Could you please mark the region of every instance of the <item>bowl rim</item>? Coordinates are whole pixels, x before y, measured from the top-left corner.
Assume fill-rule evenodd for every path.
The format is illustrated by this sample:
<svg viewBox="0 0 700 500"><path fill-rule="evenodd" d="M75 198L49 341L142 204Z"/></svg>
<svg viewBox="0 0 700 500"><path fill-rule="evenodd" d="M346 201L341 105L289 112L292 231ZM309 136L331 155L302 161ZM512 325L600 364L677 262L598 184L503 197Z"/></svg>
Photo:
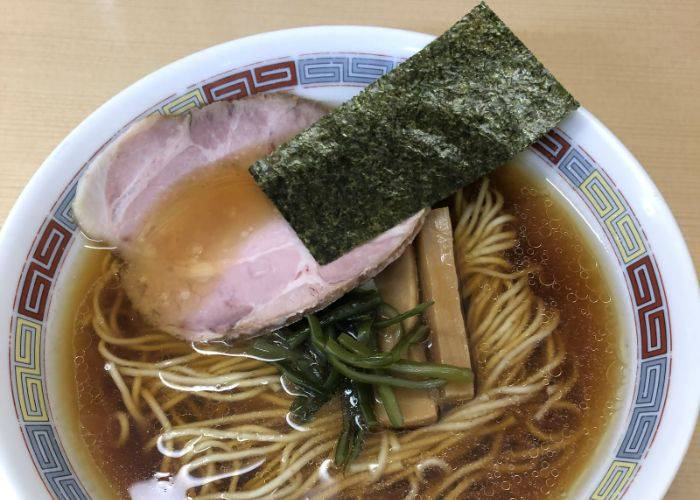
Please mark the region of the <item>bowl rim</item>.
<svg viewBox="0 0 700 500"><path fill-rule="evenodd" d="M316 37L331 36L335 38L380 36L385 37L395 37L407 45L417 49L434 39L433 35L399 29L374 26L340 25L323 25L288 29L256 34L209 47L179 59L143 77L108 100L87 117L68 134L51 153L33 175L17 199L0 231L0 267L5 267L17 245L12 241L14 236L22 234L26 223L24 215L32 211L31 198L51 190L50 181L60 179L62 186L66 180L66 174L60 171L61 156L66 148L82 136L88 135L93 122L114 112L123 102L134 101L137 96L157 80L185 72L188 65L192 67L204 62L214 54L231 50L244 51L260 42L291 41L298 37L312 36ZM655 206L667 227L668 239L676 243L674 265L684 269L689 284L696 276L687 245L667 204L643 168L613 133L588 111L581 108L580 112L595 129L597 133L634 172L638 182L644 183L646 189L654 193ZM648 494L661 496L671 483L689 445L700 404L700 386L693 395L686 393L691 404L695 403L695 413L682 415L682 450L674 452L672 457L667 457L662 479L654 482ZM4 473L11 477L14 471L7 468L19 467L19 461L3 460L4 464L0 469L0 478ZM696 297L700 296L695 278L694 285ZM5 445L0 450L0 457L6 454ZM6 358L0 368L5 369ZM8 265L10 272L17 269ZM13 480L8 485L17 486ZM6 392L7 386L0 392Z"/></svg>
<svg viewBox="0 0 700 500"><path fill-rule="evenodd" d="M625 165L631 168L636 179L653 199L666 226L665 229L668 233L668 240L673 241L676 246L674 250L676 260L674 265L682 269L686 276L688 284L693 283L690 287L689 294L695 296L695 303L700 306L700 285L687 243L675 218L668 204L649 174L628 148L621 141L603 122L587 109L582 106L578 109L586 118L599 136L605 139L608 146L615 150L615 154L622 159ZM661 479L657 476L645 493L653 498L663 498L673 482L690 446L691 442L700 414L700 374L696 372L696 384L690 389L695 393L690 395L690 403L695 403L695 412L676 412L681 422L676 422L676 429L681 435L680 447L673 453L664 457L668 472L660 474ZM700 342L695 338L695 348L700 348ZM667 395L666 407L668 408L670 399ZM668 320L673 324L673 314ZM657 432L661 432L661 424ZM669 348L669 353L675 352ZM653 442L649 446L650 450Z"/></svg>

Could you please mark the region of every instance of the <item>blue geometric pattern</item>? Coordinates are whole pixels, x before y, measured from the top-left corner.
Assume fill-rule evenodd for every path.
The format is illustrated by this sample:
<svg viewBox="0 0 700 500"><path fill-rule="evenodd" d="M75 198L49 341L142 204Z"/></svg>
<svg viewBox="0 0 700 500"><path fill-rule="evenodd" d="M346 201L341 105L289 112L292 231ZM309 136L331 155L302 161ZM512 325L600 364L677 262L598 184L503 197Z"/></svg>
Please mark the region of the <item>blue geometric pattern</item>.
<svg viewBox="0 0 700 500"><path fill-rule="evenodd" d="M72 203L76 192L78 179L75 179L73 184L66 196L61 201L55 212L55 219L62 223L67 228L71 231L74 231L78 228L72 212Z"/></svg>
<svg viewBox="0 0 700 500"><path fill-rule="evenodd" d="M655 429L655 425L663 403L668 359L664 357L642 361L640 368L638 389L629 426L622 441L618 454L619 458L639 460L647 448Z"/></svg>
<svg viewBox="0 0 700 500"><path fill-rule="evenodd" d="M610 237L614 248L624 263L630 263L646 252L642 234L624 198L602 169L597 168L592 161L587 158L585 154L565 139L565 133L552 131L549 136L545 137L547 148L541 143L536 143L532 149L537 152L546 160L556 166L552 159L552 155L547 153L553 146L557 145L561 151L569 151L561 159L557 159L559 171L570 183L604 223L604 228Z"/></svg>
<svg viewBox="0 0 700 500"><path fill-rule="evenodd" d="M610 463L606 472L591 495L592 499L614 500L623 496L637 472L658 428L666 398L670 373L670 358L671 332L661 276L652 256L642 228L632 210L605 171L601 168L561 130L555 129L544 138L533 145L532 150L558 171L570 184L590 209L615 249L623 269L635 312L636 339L638 343L637 378L634 391L635 395L631 415L614 460Z"/></svg>
<svg viewBox="0 0 700 500"><path fill-rule="evenodd" d="M44 475L52 492L57 498L69 500L83 500L88 498L67 464L60 446L56 438L55 432L51 425L45 424L27 424L24 428L25 435L33 452L36 464Z"/></svg>
<svg viewBox="0 0 700 500"><path fill-rule="evenodd" d="M299 59L297 63L298 79L301 84L342 83L349 83L368 84L392 70L396 63L394 59L384 59L354 56L337 56L333 57L319 57Z"/></svg>
<svg viewBox="0 0 700 500"><path fill-rule="evenodd" d="M569 153L564 157L559 166L560 171L568 178L575 187L579 187L585 179L589 177L590 174L594 169L585 157L576 149L571 149Z"/></svg>
<svg viewBox="0 0 700 500"><path fill-rule="evenodd" d="M56 208L42 224L20 279L16 304L11 333L11 361L12 387L19 426L24 435L36 469L52 497L67 500L81 500L89 498L66 458L53 425L48 403L44 365L44 334L46 315L46 305L62 266L63 259L77 229L70 205L76 193L77 177L65 189Z"/></svg>

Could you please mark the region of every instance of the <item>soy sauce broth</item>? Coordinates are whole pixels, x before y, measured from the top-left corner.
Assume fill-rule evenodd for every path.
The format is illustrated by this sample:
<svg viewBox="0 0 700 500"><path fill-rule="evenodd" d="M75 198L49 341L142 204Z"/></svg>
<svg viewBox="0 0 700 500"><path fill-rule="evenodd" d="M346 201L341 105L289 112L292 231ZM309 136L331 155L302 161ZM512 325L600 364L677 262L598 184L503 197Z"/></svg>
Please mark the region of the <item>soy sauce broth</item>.
<svg viewBox="0 0 700 500"><path fill-rule="evenodd" d="M585 437L576 442L575 449L569 449L555 466L544 464L537 470L526 473L491 473L474 484L467 493L470 498L541 498L545 496L565 498L576 479L584 473L620 403L619 396L624 367L620 350L620 321L618 307L598 257L600 250L587 234L585 226L569 214L558 195L516 165L506 165L492 176L493 185L506 197L506 209L517 216L518 244L510 257L517 267L539 265L543 271L529 283L538 295L561 310L561 327L568 357L574 361L580 377L568 399L583 411L579 429L568 428L568 422L556 422L564 432L582 431ZM144 451L144 446L160 431L157 424L139 434L132 426L131 438L121 448L116 445L120 427L114 418L115 411L124 410L119 393L105 369L105 361L97 351L98 340L91 328L84 320L86 304L78 306L89 290L85 286L75 292L74 324L66 327L73 347L69 375L75 382L78 431L95 464L111 484L116 497L128 498L129 486L156 473L162 458L156 450ZM209 403L205 411L211 417L251 409L244 403ZM137 332L145 328L144 322L135 314L122 322L127 331ZM98 276L99 259L86 259L84 274ZM393 498L407 493L406 487L386 488L380 497ZM514 443L525 437L516 432L508 438Z"/></svg>

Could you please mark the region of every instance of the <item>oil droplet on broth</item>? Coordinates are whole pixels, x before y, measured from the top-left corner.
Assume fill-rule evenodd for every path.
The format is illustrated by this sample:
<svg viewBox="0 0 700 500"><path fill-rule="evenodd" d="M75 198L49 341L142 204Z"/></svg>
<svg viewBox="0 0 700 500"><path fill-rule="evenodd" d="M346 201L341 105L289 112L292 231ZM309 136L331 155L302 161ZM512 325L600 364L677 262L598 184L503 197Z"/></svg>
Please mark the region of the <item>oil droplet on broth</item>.
<svg viewBox="0 0 700 500"><path fill-rule="evenodd" d="M519 269L525 266L525 260L538 271L528 279L536 293L561 312L560 330L569 350L577 353L571 359L578 369L581 386L575 390L573 401L581 412L578 430L590 439L578 442L576 455L555 462L555 453L546 451L547 460L539 465L538 469L520 474L510 474L502 479L511 481L511 495L516 498L527 498L535 491L549 493L558 497L564 493L563 486L573 479L576 470L592 456L595 445L589 436L598 436L602 427L611 417L611 405L623 374L623 359L618 355L619 339L614 333L619 330L619 314L601 267L595 241L586 237L586 227L577 221L573 211L568 212L558 195L547 184L538 182L520 166L511 164L501 168L492 176L493 184L505 197L505 209L517 216L517 236L526 249L525 253L514 251L509 255ZM575 429L567 422L561 422L561 439L570 439ZM489 491L481 488L476 497L488 496ZM506 498L502 489L496 498ZM603 303L602 298L611 298L610 304ZM600 387L593 394L590 387Z"/></svg>
<svg viewBox="0 0 700 500"><path fill-rule="evenodd" d="M578 249L570 254L569 247L565 245L564 260L555 252L556 246L552 244L552 240L559 241L564 237L564 231L552 232L552 238L543 238L536 232L541 222L540 214L531 202L519 204L523 211L516 213L519 222L518 235L523 243L520 249L516 266L522 268L539 265L553 271L550 276L545 275L546 286L533 276L531 285L536 286L541 295L545 292L550 300L558 299L557 306L565 307L570 314L576 314L578 318L583 318L582 302L587 302L591 292L587 288L589 283L595 288L595 280L599 272L597 262L590 262ZM509 470L495 471L489 476L492 483L488 485L478 484L469 492L469 497L482 498L486 497L503 498L538 498L542 496L540 492L549 491L553 494L560 494L562 486L569 484L572 474L581 469L580 464L585 463L589 454L584 443L577 447L578 458L557 462L556 445L542 454L547 459L540 464L539 468L531 473L526 472L519 474ZM226 179L229 173L233 179L237 174L233 172L217 172L216 169L226 165L214 165L211 170L202 173L199 179L189 179L182 185L176 186L159 207L168 214L168 203L190 209L176 190L193 197L198 197L203 195L191 193L189 189L195 189L211 198L211 194L216 192L217 174ZM213 239L210 246L206 238L196 243L186 232L190 244L172 249L186 262L195 257L201 259L211 259L212 252L215 257L218 251L216 245L220 243L217 239ZM585 384L576 399L581 404L580 409L587 414L593 411L604 410L607 418L611 413L599 395L606 389L591 385L597 389L590 394L590 381ZM227 207L231 209L231 200L227 198L226 193L235 193L238 188L234 185L230 190L223 189L222 200L218 204L210 199L203 202L203 206L195 209L206 214L214 214L214 219L223 218L220 213L235 213L225 211ZM587 350L582 353L586 358L597 354L591 350L593 334L596 334L597 349L601 354L600 358L609 359L608 351L599 342L610 342L601 335L590 329L591 334L583 345ZM136 447L128 447L130 451L109 449L111 453L120 459L114 463L121 465L133 463L133 450L140 450L141 443L137 440ZM605 420L587 418L584 422L583 433L591 437L585 442L595 442L599 436L597 423L601 423ZM208 345L196 345L203 350L213 350L222 355L241 355L233 345L217 345L212 343ZM606 373L606 379L613 383L616 376L620 376L620 366L616 371L613 365L606 363L607 373L597 368L595 373ZM561 272L575 275L585 287L569 289L566 276L562 276ZM145 477L142 472L151 473L158 468L154 458L154 463L147 462L141 465L137 475L141 478ZM427 482L438 481L446 473L438 471L426 471ZM196 227L200 227L201 219L187 212L183 218L190 224L198 223ZM257 189L248 175L241 183L243 187L248 182L246 189ZM527 188L525 194L536 198L542 195L541 191ZM239 229L238 235L246 237L246 227L235 228L235 218L231 217L234 222L234 231ZM567 300L567 296L572 291L578 299L575 304ZM533 246L526 245L529 237L536 245L536 251L532 253L528 252ZM247 162L240 161L241 174L247 174ZM603 307L599 304L595 306L590 306L590 311L597 312ZM186 418L190 420L198 418L195 413L186 413ZM564 374L560 369L557 373L552 374L555 381ZM562 283L557 294L553 292L555 283ZM102 430L104 426L104 417L95 426ZM617 326L612 322L604 328L611 330ZM585 276L579 275L585 265L588 272ZM170 237L175 237L178 233L178 226L176 226ZM517 413L518 417L526 415L519 407ZM208 206L216 208L212 213L204 209ZM567 227L567 218L561 222L561 227ZM226 221L215 220L224 227L231 227L225 225ZM231 408L222 407L226 414L230 413ZM599 291L604 297L608 297L604 289ZM251 191L245 191L242 196L252 195ZM330 463L327 459L324 463L327 470ZM228 162L229 166L235 166L237 162ZM219 205L227 203L222 209L217 209ZM114 433L118 430L114 421ZM585 371L580 377L585 380ZM207 182L215 184L213 188ZM276 212L272 207L272 216ZM522 249L527 249L524 256ZM487 283L484 288L491 288ZM561 442L560 437L554 442ZM90 394L90 386L86 386ZM154 426L153 433L158 430ZM122 473L114 467L118 474ZM548 323L548 317L543 320ZM483 451L488 451L487 445ZM549 259L552 267L547 263ZM291 424L298 424L292 420ZM284 376L281 381L284 385ZM263 196L263 201L268 200ZM582 348L577 348L576 353ZM176 217L174 211L172 217Z"/></svg>

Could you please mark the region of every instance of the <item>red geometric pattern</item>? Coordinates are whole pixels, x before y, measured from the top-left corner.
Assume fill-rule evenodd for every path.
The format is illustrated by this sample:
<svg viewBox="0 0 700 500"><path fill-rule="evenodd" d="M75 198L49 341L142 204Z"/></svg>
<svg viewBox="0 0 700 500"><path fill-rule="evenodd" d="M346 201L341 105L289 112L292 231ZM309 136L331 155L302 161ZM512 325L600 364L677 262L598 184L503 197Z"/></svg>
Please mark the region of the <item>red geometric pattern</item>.
<svg viewBox="0 0 700 500"><path fill-rule="evenodd" d="M667 326L665 309L663 305L656 273L651 259L648 255L627 266L627 272L632 288L634 298L637 309L642 358L645 359L663 354L668 351L667 340Z"/></svg>
<svg viewBox="0 0 700 500"><path fill-rule="evenodd" d="M238 72L205 84L202 88L208 102L223 100L234 100L258 93L286 87L292 87L297 85L297 75L295 61L284 61Z"/></svg>
<svg viewBox="0 0 700 500"><path fill-rule="evenodd" d="M562 136L555 131L552 130L531 146L545 156L552 164L557 165L569 150L571 146Z"/></svg>
<svg viewBox="0 0 700 500"><path fill-rule="evenodd" d="M32 260L28 267L23 280L19 297L18 312L38 321L42 321L45 315L51 284L68 242L72 236L71 232L51 218L45 227L32 255Z"/></svg>
<svg viewBox="0 0 700 500"><path fill-rule="evenodd" d="M631 207L620 201L624 198L599 165L560 130L554 129L533 145L533 150L550 164L567 180L590 209L608 235L611 243L619 252L629 289L632 295L639 349L632 411L615 457L590 498L594 500L618 500L624 495L635 476L650 447L662 417L669 384L671 368L671 326L662 279L640 225Z"/></svg>
<svg viewBox="0 0 700 500"><path fill-rule="evenodd" d="M50 278L44 275L44 271L36 262L32 262L29 266L25 275L22 287L18 309L19 313L29 317L38 321L42 321L45 315L49 292L52 283Z"/></svg>
<svg viewBox="0 0 700 500"><path fill-rule="evenodd" d="M71 232L52 219L48 223L38 243L35 251L33 257L37 262L43 265L45 272L49 277L53 277L57 269L61 256L62 256L68 241L71 237Z"/></svg>

